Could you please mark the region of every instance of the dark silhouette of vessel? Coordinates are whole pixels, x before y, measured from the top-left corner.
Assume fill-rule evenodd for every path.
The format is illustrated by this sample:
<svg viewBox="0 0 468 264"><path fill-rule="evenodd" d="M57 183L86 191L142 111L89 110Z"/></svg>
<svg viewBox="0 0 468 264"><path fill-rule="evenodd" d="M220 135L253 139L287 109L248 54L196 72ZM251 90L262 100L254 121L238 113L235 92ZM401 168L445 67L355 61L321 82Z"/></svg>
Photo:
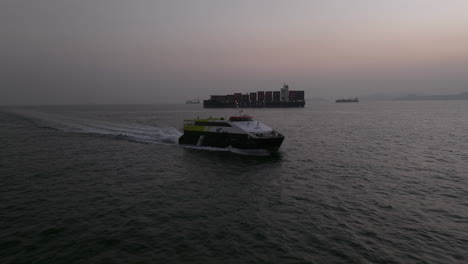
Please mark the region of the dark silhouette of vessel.
<svg viewBox="0 0 468 264"><path fill-rule="evenodd" d="M226 95L211 95L209 100L204 100L203 102L204 108L233 108L237 107L246 108L274 108L297 107L305 107L305 102L304 98L305 94L304 91L294 90L289 90L289 86L285 83L280 91L264 91L252 92L245 94L237 93Z"/></svg>
<svg viewBox="0 0 468 264"><path fill-rule="evenodd" d="M356 96L355 98L349 99L340 99L336 100L336 103L355 103L359 102L359 100Z"/></svg>

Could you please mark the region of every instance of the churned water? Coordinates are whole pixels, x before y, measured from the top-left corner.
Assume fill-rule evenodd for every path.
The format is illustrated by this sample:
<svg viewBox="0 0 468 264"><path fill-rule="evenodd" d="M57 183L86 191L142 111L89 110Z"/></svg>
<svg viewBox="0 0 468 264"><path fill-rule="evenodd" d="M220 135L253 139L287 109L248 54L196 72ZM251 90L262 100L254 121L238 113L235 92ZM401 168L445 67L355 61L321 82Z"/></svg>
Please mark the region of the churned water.
<svg viewBox="0 0 468 264"><path fill-rule="evenodd" d="M468 263L468 101L447 102L397 102L348 104L310 103L303 109L250 109L245 111L284 134L286 138L279 152L268 156L240 155L236 153L185 148L177 145L183 118L229 116L235 112L231 109L203 109L200 105L149 106L56 106L3 108L0 112L0 263Z"/></svg>

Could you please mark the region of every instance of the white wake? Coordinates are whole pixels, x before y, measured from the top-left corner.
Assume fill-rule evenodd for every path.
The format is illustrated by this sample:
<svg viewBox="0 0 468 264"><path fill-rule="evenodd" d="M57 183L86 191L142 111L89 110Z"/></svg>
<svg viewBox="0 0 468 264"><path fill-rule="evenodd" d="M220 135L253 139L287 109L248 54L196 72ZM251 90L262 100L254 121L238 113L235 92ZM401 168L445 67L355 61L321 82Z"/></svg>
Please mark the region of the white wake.
<svg viewBox="0 0 468 264"><path fill-rule="evenodd" d="M139 123L127 123L111 121L57 114L53 113L24 110L18 110L14 113L33 119L38 126L47 127L67 132L89 133L96 134L122 136L136 141L152 143L178 144L178 139L182 134L178 129L171 127L159 127L141 124Z"/></svg>

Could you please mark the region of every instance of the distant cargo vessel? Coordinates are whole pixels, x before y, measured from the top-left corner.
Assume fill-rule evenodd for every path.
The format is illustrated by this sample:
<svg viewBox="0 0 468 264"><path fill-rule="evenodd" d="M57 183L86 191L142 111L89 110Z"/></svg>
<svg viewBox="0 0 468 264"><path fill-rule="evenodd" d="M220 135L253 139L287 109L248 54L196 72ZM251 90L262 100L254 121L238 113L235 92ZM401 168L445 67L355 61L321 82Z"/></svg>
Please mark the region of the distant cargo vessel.
<svg viewBox="0 0 468 264"><path fill-rule="evenodd" d="M336 103L354 103L359 102L359 100L356 96L356 98L350 99L340 99L336 100Z"/></svg>
<svg viewBox="0 0 468 264"><path fill-rule="evenodd" d="M305 96L304 91L290 90L288 85L284 84L280 91L261 91L244 94L240 93L236 93L229 95L211 95L209 100L204 100L203 102L204 108L234 108L238 106L242 108L271 108L294 107L304 107L305 103L304 96Z"/></svg>

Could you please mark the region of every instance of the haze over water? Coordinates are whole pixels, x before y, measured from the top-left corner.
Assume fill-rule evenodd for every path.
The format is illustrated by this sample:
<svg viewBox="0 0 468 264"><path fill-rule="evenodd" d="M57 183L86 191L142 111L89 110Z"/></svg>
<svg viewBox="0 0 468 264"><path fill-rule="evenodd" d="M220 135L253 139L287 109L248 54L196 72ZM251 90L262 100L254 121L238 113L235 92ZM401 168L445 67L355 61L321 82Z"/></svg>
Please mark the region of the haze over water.
<svg viewBox="0 0 468 264"><path fill-rule="evenodd" d="M47 0L36 1L18 0L3 0L0 4L0 31L2 35L0 79L0 104L39 104L176 103L195 98L206 99L209 95L239 92L278 90L285 81L295 90L305 90L307 98L322 97L329 99L371 95L391 97L407 95L453 94L467 91L468 53L468 2L464 0L400 0L386 1L364 0L343 1L339 0L297 0L293 2L278 0L201 0L195 1L95 0L73 1Z"/></svg>
<svg viewBox="0 0 468 264"><path fill-rule="evenodd" d="M0 171L1 178L0 259L2 263L293 263L463 263L467 261L468 183L468 142L466 136L468 105L463 101L444 102L397 102L348 104L310 103L303 109L248 109L248 113L284 134L286 139L279 152L271 156L248 156L227 152L187 149L176 144L183 119L199 116L230 116L234 109L203 109L198 105L157 105L55 106L3 108L0 113Z"/></svg>

